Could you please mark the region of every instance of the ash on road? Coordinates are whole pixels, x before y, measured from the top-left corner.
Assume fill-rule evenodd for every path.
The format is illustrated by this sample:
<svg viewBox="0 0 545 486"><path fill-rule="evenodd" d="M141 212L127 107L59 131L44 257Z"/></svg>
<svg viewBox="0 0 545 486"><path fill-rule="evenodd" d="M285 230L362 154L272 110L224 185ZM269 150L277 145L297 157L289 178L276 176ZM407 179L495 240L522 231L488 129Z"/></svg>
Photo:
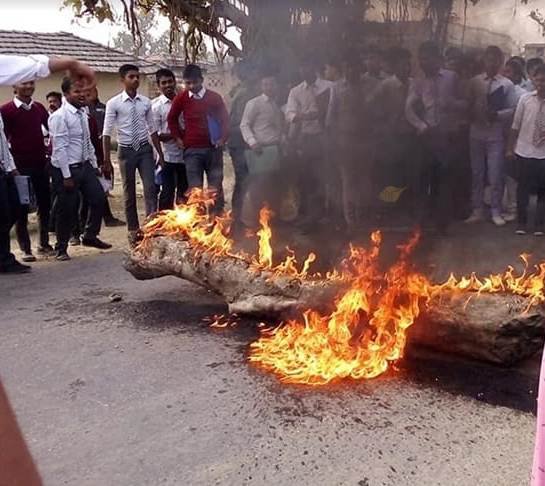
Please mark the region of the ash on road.
<svg viewBox="0 0 545 486"><path fill-rule="evenodd" d="M319 389L281 385L274 377L251 367L246 362L247 345L257 336L256 323L242 322L234 329L214 330L202 319L225 311L221 301L206 291L172 278L139 283L122 269L120 253L80 257L65 263L37 263L32 274L0 279L0 372L46 485L110 486L159 485L204 485L503 486L522 486L528 484L533 444L536 361L522 370L505 370L419 355L408 358L397 371L373 381L341 384ZM113 292L124 297L120 302L109 302Z"/></svg>

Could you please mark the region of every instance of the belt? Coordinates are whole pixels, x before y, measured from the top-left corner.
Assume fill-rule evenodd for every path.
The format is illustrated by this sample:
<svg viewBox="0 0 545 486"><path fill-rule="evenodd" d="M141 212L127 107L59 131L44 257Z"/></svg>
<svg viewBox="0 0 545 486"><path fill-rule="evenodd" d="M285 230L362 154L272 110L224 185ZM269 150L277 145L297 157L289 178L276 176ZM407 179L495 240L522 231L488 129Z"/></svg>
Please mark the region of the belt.
<svg viewBox="0 0 545 486"><path fill-rule="evenodd" d="M89 162L88 160L80 162L76 163L73 163L69 165L70 168L74 168L83 167L83 165Z"/></svg>
<svg viewBox="0 0 545 486"><path fill-rule="evenodd" d="M140 149L144 148L151 145L150 144L148 141L144 141L146 142L142 142L139 148ZM127 149L131 149L134 150L132 146L131 145L127 145L119 144L119 147Z"/></svg>

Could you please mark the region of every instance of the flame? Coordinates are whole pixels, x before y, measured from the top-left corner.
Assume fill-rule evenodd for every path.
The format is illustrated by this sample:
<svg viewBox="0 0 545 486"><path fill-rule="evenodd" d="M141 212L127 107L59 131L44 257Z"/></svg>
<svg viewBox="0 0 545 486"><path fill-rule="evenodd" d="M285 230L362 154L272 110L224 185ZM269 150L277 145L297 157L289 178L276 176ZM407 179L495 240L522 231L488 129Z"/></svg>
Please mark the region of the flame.
<svg viewBox="0 0 545 486"><path fill-rule="evenodd" d="M512 266L503 273L480 277L474 274L460 277L452 275L442 284L434 284L426 277L410 268L409 257L420 239L418 234L413 235L406 244L399 247L399 257L396 263L383 272L378 263L383 235L377 231L371 234L369 248L350 245L348 257L341 265L326 274L326 278L340 280L346 283L346 289L336 300L330 313L323 314L313 309L307 309L299 320L292 320L275 328L260 324L261 337L250 346L249 361L278 376L282 382L321 385L344 378L367 379L379 376L403 356L408 332L422 310L432 299L459 293L477 297L483 293L510 293L526 299L529 307L545 303L545 262L536 265L534 271L529 271L529 255L520 255L525 269L518 275ZM321 274L310 274L310 267L317 258L316 253L310 253L300 268L297 263L295 252L287 247L287 257L275 266L270 221L273 214L267 206L260 211L259 222L257 256L251 256L234 249L234 243L228 236L230 225L230 215L212 216L209 209L213 203L211 196L204 191L192 191L187 203L172 210L158 213L142 227L144 236L138 250L145 251L147 242L156 235L168 235L187 239L195 252L205 251L216 257L229 256L247 261L251 270L265 272L272 278L319 279ZM223 316L216 317L211 327L224 328L232 324Z"/></svg>

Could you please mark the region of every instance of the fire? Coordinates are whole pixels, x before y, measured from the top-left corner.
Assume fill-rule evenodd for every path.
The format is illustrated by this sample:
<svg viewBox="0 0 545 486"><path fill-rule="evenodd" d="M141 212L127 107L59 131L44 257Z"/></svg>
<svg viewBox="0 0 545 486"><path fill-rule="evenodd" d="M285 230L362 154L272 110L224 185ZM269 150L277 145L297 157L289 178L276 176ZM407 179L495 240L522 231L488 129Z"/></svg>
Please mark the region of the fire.
<svg viewBox="0 0 545 486"><path fill-rule="evenodd" d="M278 376L282 382L321 385L344 378L367 379L377 377L403 356L409 329L425 306L433 299L462 292L474 297L484 293L511 293L526 298L529 307L545 303L545 263L538 264L533 272L529 270L528 255L520 255L526 267L520 275L510 266L504 273L482 277L472 274L468 277L450 276L445 283L434 284L426 277L412 269L409 258L419 239L417 233L404 245L399 247L399 257L396 263L383 272L378 263L382 238L379 231L371 234L369 249L351 245L348 257L339 268L327 273L326 278L346 281L346 289L334 302L330 313L323 314L312 309L305 310L300 320L292 320L274 329L260 327L262 337L250 345L250 362ZM272 278L316 279L321 275L309 273L311 265L318 256L312 252L299 268L294 251L287 248L288 256L275 266L272 241L273 233L270 224L273 213L267 206L260 211L259 222L257 256L251 256L234 249L234 243L229 237L230 215L212 216L209 211L212 201L204 191L194 191L187 204L159 213L143 226L144 238L140 246L144 249L148 240L156 235L170 235L188 239L196 252L205 251L215 256L228 256L247 260L250 270L265 272ZM232 325L223 315L215 319L211 327L222 328Z"/></svg>

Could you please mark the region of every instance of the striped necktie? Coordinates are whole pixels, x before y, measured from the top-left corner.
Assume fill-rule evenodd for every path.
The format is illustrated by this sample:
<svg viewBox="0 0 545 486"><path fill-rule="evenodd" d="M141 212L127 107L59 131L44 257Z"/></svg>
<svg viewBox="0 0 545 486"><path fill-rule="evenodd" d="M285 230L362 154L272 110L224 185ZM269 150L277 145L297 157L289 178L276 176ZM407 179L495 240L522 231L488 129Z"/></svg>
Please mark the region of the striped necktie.
<svg viewBox="0 0 545 486"><path fill-rule="evenodd" d="M538 147L545 143L545 100L538 98L539 108L536 117L533 138L533 142L534 146Z"/></svg>
<svg viewBox="0 0 545 486"><path fill-rule="evenodd" d="M142 145L143 134L144 130L141 117L139 116L138 111L136 107L136 99L131 100L132 105L131 110L131 146L133 150L138 151Z"/></svg>
<svg viewBox="0 0 545 486"><path fill-rule="evenodd" d="M82 108L77 111L79 117L82 130L82 161L89 161L91 158L91 146L90 133L89 126L87 120L87 115Z"/></svg>

